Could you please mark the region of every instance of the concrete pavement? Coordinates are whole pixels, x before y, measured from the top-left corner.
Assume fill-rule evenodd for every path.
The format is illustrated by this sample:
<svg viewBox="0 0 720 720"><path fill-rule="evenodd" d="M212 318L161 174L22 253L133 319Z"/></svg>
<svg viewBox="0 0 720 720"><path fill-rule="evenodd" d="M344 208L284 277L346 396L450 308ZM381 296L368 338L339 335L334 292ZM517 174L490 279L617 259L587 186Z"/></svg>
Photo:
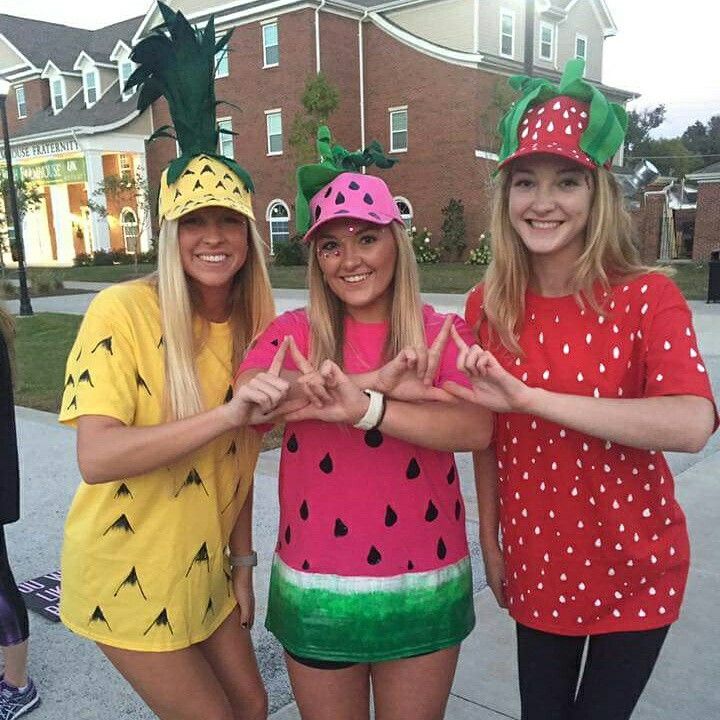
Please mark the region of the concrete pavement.
<svg viewBox="0 0 720 720"><path fill-rule="evenodd" d="M720 501L720 433L699 456L668 454L677 479L678 494L687 514L693 546L693 567L683 615L671 632L655 672L634 716L638 720L703 720L717 716L720 705L720 652L720 571L717 559L720 548L720 526L715 517ZM28 579L57 568L64 516L79 478L74 457L74 432L58 425L51 414L17 408L23 478L23 520L6 529L10 554L17 579ZM91 644L74 636L63 627L32 614L31 670L43 696L43 705L31 716L37 720L130 718L148 720L153 717ZM499 610L485 585L481 565L477 560L477 515L469 454L458 454L458 464L467 505L469 536L473 545L477 626L464 645L446 717L450 720L520 718L514 663L514 626L505 613ZM258 465L256 485L255 535L260 561L256 577L258 619L253 636L274 715L279 720L296 720L299 716L292 699L278 644L261 625L267 598L267 580L277 523L276 481L279 450L262 454ZM720 306L691 303L704 357L716 390L720 396ZM279 311L304 303L304 291L278 290L275 295ZM426 296L440 311L460 310L463 300L462 296ZM90 299L91 295L41 299L55 302L52 311L67 313L75 298Z"/></svg>

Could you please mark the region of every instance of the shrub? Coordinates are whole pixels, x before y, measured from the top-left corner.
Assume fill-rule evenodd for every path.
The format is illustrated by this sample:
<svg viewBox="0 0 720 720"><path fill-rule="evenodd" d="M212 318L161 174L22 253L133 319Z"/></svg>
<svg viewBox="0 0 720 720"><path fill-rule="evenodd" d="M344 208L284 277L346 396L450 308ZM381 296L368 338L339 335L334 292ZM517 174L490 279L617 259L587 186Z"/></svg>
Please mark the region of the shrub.
<svg viewBox="0 0 720 720"><path fill-rule="evenodd" d="M142 264L157 264L157 252L153 245L153 249L146 252L142 252L138 257L138 262Z"/></svg>
<svg viewBox="0 0 720 720"><path fill-rule="evenodd" d="M488 265L492 259L492 253L490 245L490 237L489 233L482 233L479 239L479 245L471 250L465 263L471 265Z"/></svg>
<svg viewBox="0 0 720 720"><path fill-rule="evenodd" d="M124 250L111 250L109 254L111 258L113 264L128 265L134 263L134 256L128 253Z"/></svg>
<svg viewBox="0 0 720 720"><path fill-rule="evenodd" d="M91 255L84 253L78 253L73 260L73 265L77 267L81 267L88 266L92 264L92 259Z"/></svg>
<svg viewBox="0 0 720 720"><path fill-rule="evenodd" d="M64 288L64 283L60 273L51 269L34 268L30 268L27 273L28 277L28 281L31 289L35 294L46 294Z"/></svg>
<svg viewBox="0 0 720 720"><path fill-rule="evenodd" d="M97 250L93 253L92 264L95 266L109 266L113 264L113 260L112 256L109 252L102 250Z"/></svg>
<svg viewBox="0 0 720 720"><path fill-rule="evenodd" d="M467 246L465 239L466 230L465 226L464 209L462 201L451 197L447 206L441 210L443 216L442 231L442 238L440 246L450 260L458 260L461 256Z"/></svg>
<svg viewBox="0 0 720 720"><path fill-rule="evenodd" d="M0 298L8 299L12 299L17 297L19 293L19 289L15 284L8 280L3 280L0 284Z"/></svg>
<svg viewBox="0 0 720 720"><path fill-rule="evenodd" d="M425 226L419 233L414 225L410 230L409 234L417 263L422 264L429 264L438 263L440 259L440 253L437 248L431 245L432 233Z"/></svg>
<svg viewBox="0 0 720 720"><path fill-rule="evenodd" d="M273 263L278 266L300 266L307 265L307 251L300 234L290 238L288 241L277 243L274 249Z"/></svg>

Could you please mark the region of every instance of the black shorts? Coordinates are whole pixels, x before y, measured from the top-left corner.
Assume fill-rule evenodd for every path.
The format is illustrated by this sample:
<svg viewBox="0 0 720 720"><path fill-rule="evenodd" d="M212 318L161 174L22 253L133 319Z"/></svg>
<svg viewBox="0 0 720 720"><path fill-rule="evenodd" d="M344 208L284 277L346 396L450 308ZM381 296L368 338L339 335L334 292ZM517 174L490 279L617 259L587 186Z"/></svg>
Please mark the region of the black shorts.
<svg viewBox="0 0 720 720"><path fill-rule="evenodd" d="M334 661L310 658L299 656L285 649L286 654L298 663L310 668L326 670L336 670L345 669L362 663L358 662ZM406 658L395 658L398 659L407 659L415 657L420 657L432 653L420 653L415 655L411 655Z"/></svg>

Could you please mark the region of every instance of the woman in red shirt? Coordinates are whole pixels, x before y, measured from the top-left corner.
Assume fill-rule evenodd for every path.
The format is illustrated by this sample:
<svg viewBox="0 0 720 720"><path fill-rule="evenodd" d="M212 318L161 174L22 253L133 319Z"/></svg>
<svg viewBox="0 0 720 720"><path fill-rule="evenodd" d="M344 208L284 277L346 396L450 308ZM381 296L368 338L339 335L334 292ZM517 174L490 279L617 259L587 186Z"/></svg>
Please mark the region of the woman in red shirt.
<svg viewBox="0 0 720 720"><path fill-rule="evenodd" d="M676 286L665 275L640 265L621 191L607 168L624 139L625 113L582 79L583 62L569 62L558 88L543 80L516 77L510 82L524 94L500 123L504 136L492 222L493 260L483 286L476 287L467 299L466 320L478 330L480 344L469 348L457 337L462 365L473 381L473 390L449 386L456 395L481 403L498 413L494 450L474 455L481 516L481 539L489 583L501 607L507 607L517 626L522 720L622 720L629 718L652 670L669 627L678 617L690 561L685 517L674 496L673 479L662 450L696 452L703 447L717 423L708 376L699 352L688 306ZM580 678L581 658L589 637L587 662Z"/></svg>

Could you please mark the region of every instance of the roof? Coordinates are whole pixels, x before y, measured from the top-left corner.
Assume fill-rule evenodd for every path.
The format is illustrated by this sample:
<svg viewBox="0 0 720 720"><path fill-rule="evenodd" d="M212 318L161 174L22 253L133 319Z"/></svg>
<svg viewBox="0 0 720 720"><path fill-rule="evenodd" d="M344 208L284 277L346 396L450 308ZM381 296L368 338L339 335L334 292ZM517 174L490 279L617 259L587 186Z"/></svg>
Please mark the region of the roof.
<svg viewBox="0 0 720 720"><path fill-rule="evenodd" d="M59 70L66 72L73 72L73 65L79 54L83 50L94 60L100 62L109 62L109 57L118 40L122 39L129 44L135 32L144 16L135 17L95 30L88 30L60 24L8 15L0 13L0 33L36 67L42 69L48 60L52 60Z"/></svg>
<svg viewBox="0 0 720 720"><path fill-rule="evenodd" d="M712 164L696 171L688 176L690 178L695 178L696 176L709 175L716 175L720 174L720 162L716 162Z"/></svg>

